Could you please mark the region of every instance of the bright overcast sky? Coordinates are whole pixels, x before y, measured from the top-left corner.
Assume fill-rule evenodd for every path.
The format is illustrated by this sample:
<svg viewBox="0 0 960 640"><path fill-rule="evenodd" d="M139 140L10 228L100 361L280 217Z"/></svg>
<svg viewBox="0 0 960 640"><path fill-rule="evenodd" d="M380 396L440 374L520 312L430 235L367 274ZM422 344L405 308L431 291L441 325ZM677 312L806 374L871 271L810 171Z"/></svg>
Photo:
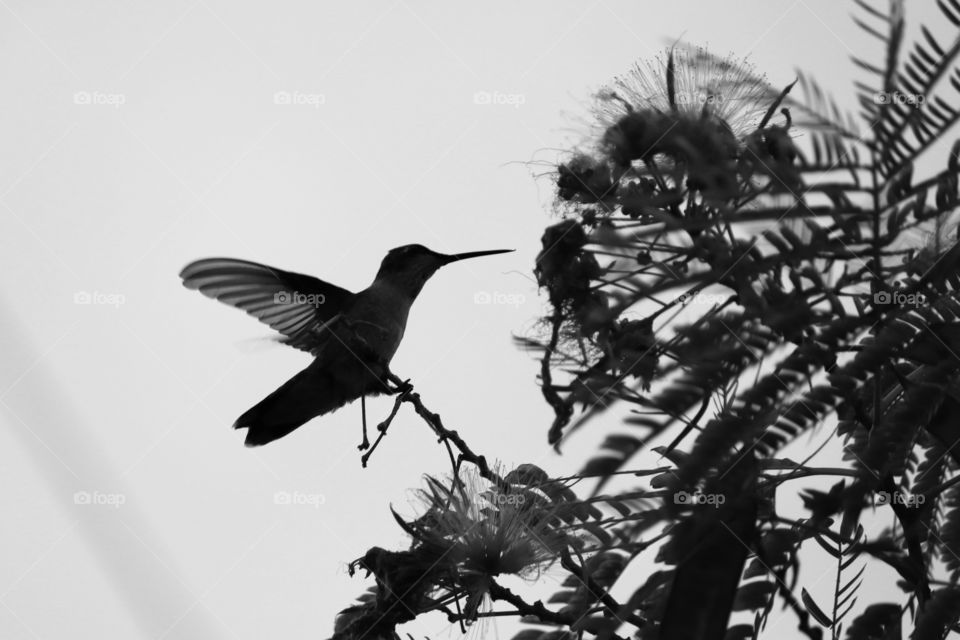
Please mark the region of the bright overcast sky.
<svg viewBox="0 0 960 640"><path fill-rule="evenodd" d="M850 53L871 44L851 26L848 3L823 0L788 2L483 2L243 3L224 0L89 3L0 0L0 84L5 94L0 122L0 262L4 275L0 299L0 487L5 524L0 535L0 638L322 638L331 635L335 615L374 582L346 575L346 564L374 545L398 549L407 545L387 506L410 514L410 488L420 486L422 474L448 472L446 453L406 406L366 470L359 464L360 407L354 404L262 449L248 450L230 426L236 417L308 363L307 355L263 340L271 331L247 316L182 288L176 274L190 260L224 254L314 275L355 291L368 285L387 249L416 241L443 253L515 247L517 252L449 266L426 284L392 368L412 380L426 403L479 452L508 464L534 461L554 476L576 471L601 434L575 436L559 457L545 443L551 415L536 387L537 364L513 345L511 335L528 333L545 309L530 275L543 227L551 223L549 166L559 149L584 135L588 98L603 82L680 37L718 52L746 55L778 86L790 83L794 64L810 70L852 108ZM415 630L436 639L459 634L436 617ZM368 402L373 421L384 418L390 399ZM304 496L305 504L277 504L277 492ZM503 304L475 304L483 292L496 295Z"/></svg>

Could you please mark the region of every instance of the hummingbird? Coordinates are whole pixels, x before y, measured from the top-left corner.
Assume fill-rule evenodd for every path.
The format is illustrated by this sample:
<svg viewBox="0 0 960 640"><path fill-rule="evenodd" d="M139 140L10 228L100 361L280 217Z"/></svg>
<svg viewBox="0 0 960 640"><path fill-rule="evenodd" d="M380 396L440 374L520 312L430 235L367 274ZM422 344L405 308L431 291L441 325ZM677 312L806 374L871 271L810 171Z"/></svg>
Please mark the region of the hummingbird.
<svg viewBox="0 0 960 640"><path fill-rule="evenodd" d="M314 418L334 411L359 398L397 392L388 383L390 362L402 340L411 306L428 279L442 266L465 259L508 252L514 250L490 250L447 255L438 253L418 244L395 247L384 257L373 281L365 290L355 293L317 278L248 261L230 258L209 258L191 262L179 273L184 285L216 300L243 310L280 333L279 341L315 356L308 366L239 417L233 425L235 429L247 429L245 446L260 446L283 437ZM368 443L365 428L362 450Z"/></svg>

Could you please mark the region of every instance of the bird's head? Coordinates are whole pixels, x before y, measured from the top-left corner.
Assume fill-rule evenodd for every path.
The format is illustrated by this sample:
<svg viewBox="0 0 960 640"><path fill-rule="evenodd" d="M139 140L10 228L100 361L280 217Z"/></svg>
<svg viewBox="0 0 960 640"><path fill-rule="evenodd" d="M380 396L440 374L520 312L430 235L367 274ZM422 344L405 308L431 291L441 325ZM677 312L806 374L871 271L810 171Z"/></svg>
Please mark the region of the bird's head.
<svg viewBox="0 0 960 640"><path fill-rule="evenodd" d="M376 277L378 281L388 281L402 287L413 297L418 294L427 280L441 267L452 262L470 258L507 252L514 250L498 250L480 251L449 255L438 253L418 244L412 244L395 248L389 251L383 260Z"/></svg>

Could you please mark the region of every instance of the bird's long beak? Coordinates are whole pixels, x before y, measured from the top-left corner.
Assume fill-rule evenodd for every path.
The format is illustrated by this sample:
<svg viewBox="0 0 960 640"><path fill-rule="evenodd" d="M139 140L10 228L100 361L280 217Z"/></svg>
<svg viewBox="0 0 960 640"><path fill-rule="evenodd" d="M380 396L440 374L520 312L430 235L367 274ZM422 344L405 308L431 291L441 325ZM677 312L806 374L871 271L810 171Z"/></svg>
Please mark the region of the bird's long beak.
<svg viewBox="0 0 960 640"><path fill-rule="evenodd" d="M504 253L513 252L513 249L507 249L503 250L497 250L477 251L443 256L445 265L453 262L471 258Z"/></svg>

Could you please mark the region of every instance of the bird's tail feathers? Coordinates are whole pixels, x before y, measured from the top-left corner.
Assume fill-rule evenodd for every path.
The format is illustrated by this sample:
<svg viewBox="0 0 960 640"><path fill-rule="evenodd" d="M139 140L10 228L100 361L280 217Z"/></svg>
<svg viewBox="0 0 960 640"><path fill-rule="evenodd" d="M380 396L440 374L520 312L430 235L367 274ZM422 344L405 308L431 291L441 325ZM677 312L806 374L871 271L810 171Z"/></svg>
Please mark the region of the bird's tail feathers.
<svg viewBox="0 0 960 640"><path fill-rule="evenodd" d="M337 383L336 379L315 361L238 418L233 425L235 429L248 429L245 441L246 446L259 446L269 443L290 433L313 418L336 410L354 398L348 396Z"/></svg>

